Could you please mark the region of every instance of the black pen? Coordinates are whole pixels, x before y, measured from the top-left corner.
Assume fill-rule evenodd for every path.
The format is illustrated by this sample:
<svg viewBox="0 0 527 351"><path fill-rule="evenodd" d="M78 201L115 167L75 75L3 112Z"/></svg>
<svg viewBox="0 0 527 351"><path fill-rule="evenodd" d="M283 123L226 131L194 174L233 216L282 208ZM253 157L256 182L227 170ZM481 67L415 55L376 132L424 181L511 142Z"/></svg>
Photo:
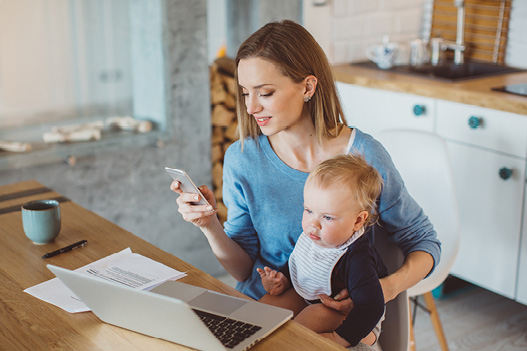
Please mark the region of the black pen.
<svg viewBox="0 0 527 351"><path fill-rule="evenodd" d="M86 245L87 244L87 240L82 240L80 241L65 247L43 255L42 258L47 258L55 256L62 253L71 251L80 247L82 247Z"/></svg>

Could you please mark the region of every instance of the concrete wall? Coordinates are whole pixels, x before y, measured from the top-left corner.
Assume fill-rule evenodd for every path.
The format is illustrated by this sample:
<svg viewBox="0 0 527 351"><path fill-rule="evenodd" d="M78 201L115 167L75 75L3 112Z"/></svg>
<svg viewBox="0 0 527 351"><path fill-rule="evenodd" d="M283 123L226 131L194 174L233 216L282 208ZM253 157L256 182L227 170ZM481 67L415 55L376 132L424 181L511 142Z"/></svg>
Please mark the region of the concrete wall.
<svg viewBox="0 0 527 351"><path fill-rule="evenodd" d="M10 170L0 171L0 185L30 179L34 179L55 190L81 205L165 250L214 275L222 274L223 270L212 253L206 240L200 231L192 225L185 222L177 212L176 195L169 190L170 178L164 170L165 166L183 168L200 184L211 185L210 138L210 107L207 53L207 9L206 0L163 0L165 50L166 106L173 138L162 148L149 147L124 149L113 153L98 154L79 160L74 167L64 163Z"/></svg>
<svg viewBox="0 0 527 351"><path fill-rule="evenodd" d="M268 22L290 19L302 24L302 0L227 0L227 12L226 16L227 24L227 55L230 57L235 57L240 44L255 31Z"/></svg>

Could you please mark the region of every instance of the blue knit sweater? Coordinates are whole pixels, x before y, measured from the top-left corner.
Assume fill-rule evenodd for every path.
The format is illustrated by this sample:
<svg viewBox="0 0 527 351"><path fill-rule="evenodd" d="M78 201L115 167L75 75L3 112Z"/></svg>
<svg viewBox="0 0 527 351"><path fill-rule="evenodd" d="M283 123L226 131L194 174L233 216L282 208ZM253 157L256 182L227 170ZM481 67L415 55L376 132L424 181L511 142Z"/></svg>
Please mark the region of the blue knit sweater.
<svg viewBox="0 0 527 351"><path fill-rule="evenodd" d="M228 218L224 225L226 233L250 255L254 262L251 276L243 282L238 283L237 289L248 296L259 299L266 293L256 268L267 266L283 272L297 239L302 232L303 190L308 174L291 168L278 158L272 149L266 136L262 135L257 140L245 140L243 153L240 142L236 142L230 146L225 155L223 179L223 200L228 209ZM433 227L428 218L406 189L400 175L383 146L369 135L356 129L356 135L349 152L363 155L368 163L378 170L384 181L383 191L377 202L379 217L378 225L370 226L368 236L372 241L375 235L389 235L391 241L396 243L401 249L404 255L414 251L423 251L431 254L434 260L434 267L438 264L440 256L440 244Z"/></svg>

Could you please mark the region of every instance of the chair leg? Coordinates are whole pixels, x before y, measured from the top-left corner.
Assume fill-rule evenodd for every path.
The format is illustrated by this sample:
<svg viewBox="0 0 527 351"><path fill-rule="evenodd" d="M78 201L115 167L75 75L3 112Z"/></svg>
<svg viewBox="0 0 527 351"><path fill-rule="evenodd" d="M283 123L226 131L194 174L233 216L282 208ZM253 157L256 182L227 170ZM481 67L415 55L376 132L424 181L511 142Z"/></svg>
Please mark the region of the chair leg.
<svg viewBox="0 0 527 351"><path fill-rule="evenodd" d="M409 303L409 335L410 333L409 337L410 337L408 349L410 351L416 351L416 347L414 330L413 323L412 308L412 304Z"/></svg>
<svg viewBox="0 0 527 351"><path fill-rule="evenodd" d="M427 292L422 295L425 301L427 307L430 312L430 317L441 348L444 351L448 351L448 346L439 316L433 296L431 292Z"/></svg>

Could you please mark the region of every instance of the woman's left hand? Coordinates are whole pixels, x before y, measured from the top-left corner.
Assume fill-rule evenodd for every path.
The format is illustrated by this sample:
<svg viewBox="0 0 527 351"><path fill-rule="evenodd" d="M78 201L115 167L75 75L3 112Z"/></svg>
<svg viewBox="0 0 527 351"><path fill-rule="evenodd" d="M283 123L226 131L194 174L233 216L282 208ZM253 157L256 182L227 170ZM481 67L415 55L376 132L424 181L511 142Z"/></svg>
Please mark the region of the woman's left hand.
<svg viewBox="0 0 527 351"><path fill-rule="evenodd" d="M353 301L349 297L349 295L346 289L343 289L333 298L325 294L320 294L319 297L320 301L326 306L335 310L342 314L347 315L354 307Z"/></svg>

